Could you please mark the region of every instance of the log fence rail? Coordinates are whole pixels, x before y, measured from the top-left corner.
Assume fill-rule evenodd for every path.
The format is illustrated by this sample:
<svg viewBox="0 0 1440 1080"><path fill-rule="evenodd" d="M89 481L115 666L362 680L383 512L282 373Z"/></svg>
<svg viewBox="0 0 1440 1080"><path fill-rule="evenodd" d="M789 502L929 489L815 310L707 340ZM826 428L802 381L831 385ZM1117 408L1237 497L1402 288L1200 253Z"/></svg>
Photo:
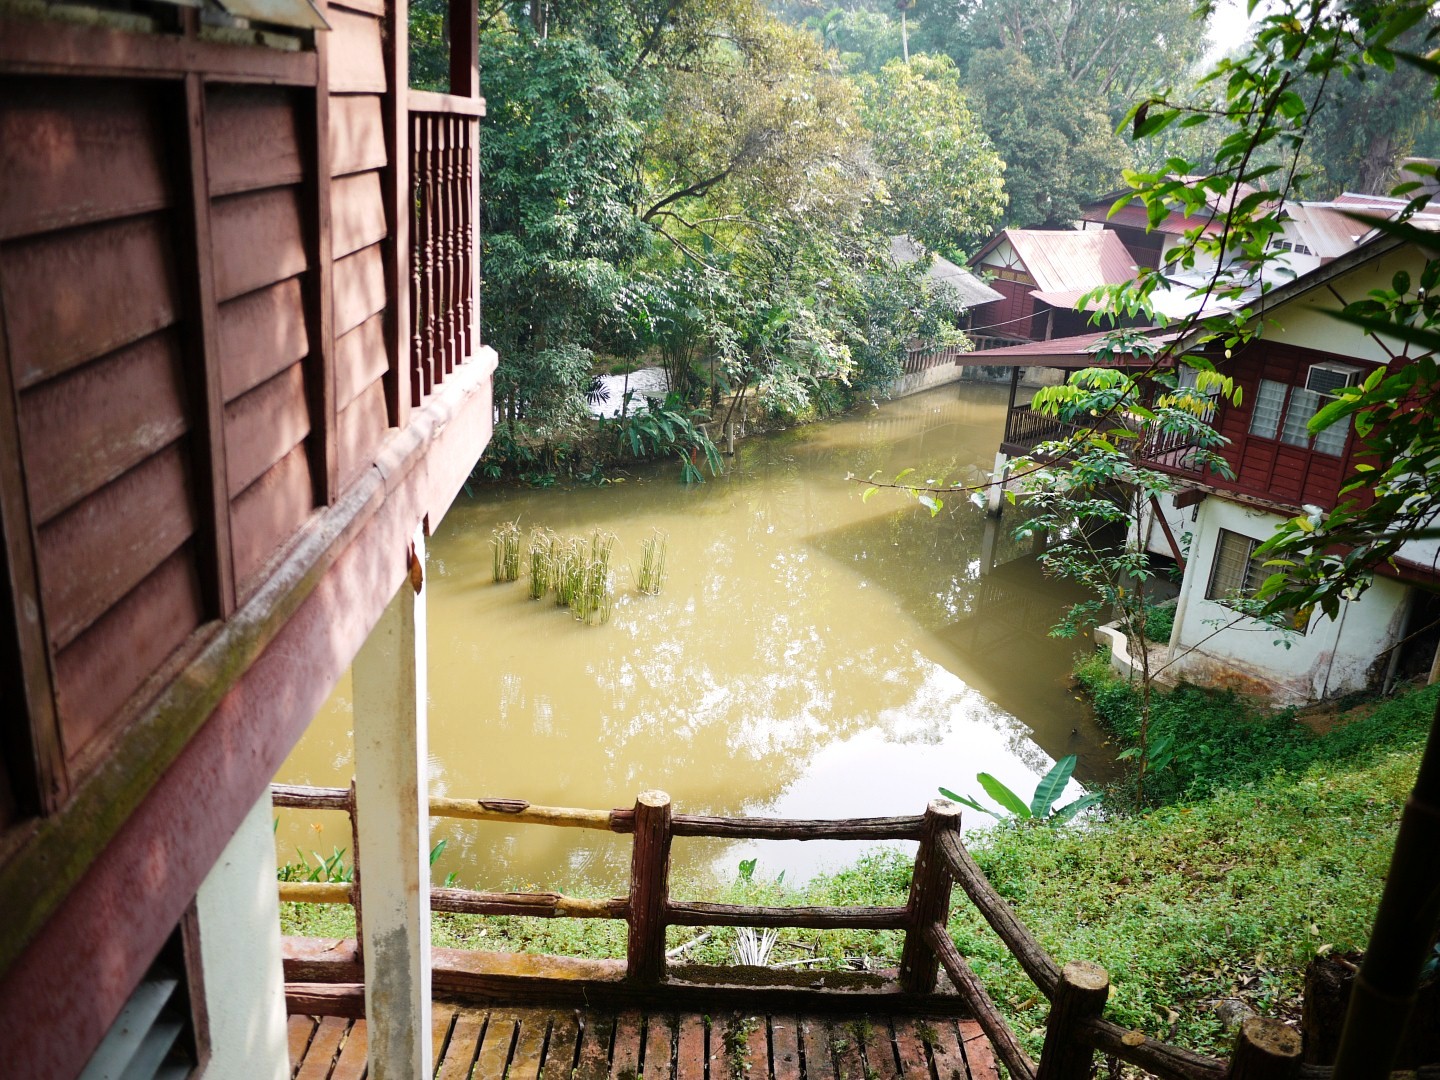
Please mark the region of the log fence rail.
<svg viewBox="0 0 1440 1080"><path fill-rule="evenodd" d="M709 817L674 814L665 792L642 792L633 808L602 811L533 805L519 800L430 799L430 814L435 817L601 830L634 836L629 892L624 898L582 899L555 893L494 893L452 888L431 888L431 910L481 915L614 919L628 922L625 982L638 987L661 986L666 978L665 932L668 925L897 930L905 932L899 979L901 992L913 996L936 995L943 969L960 1002L979 1025L1015 1080L1084 1080L1091 1075L1096 1052L1131 1063L1164 1080L1329 1080L1330 1069L1301 1065L1297 1033L1277 1021L1253 1017L1240 1027L1232 1060L1228 1062L1150 1038L1103 1017L1110 978L1101 965L1080 960L1060 965L1041 945L975 863L961 839L959 809L943 799L932 802L923 816L826 820ZM919 841L910 895L904 907L786 907L678 902L669 898L668 875L672 842L679 837L794 839L897 839ZM953 887L957 884L1051 1006L1041 1059L1033 1062L951 937L947 927ZM274 807L345 811L355 824L353 789L271 785ZM350 882L280 882L280 898L287 902L356 903L360 881L358 864ZM356 906L357 940L362 913Z"/></svg>

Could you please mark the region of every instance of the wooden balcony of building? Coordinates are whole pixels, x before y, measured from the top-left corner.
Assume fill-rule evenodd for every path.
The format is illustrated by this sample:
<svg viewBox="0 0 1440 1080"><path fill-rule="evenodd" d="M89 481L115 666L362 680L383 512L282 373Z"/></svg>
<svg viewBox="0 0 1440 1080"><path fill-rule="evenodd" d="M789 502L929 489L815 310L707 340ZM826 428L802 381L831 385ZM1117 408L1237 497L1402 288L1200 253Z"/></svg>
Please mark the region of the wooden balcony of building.
<svg viewBox="0 0 1440 1080"><path fill-rule="evenodd" d="M962 841L958 806L938 799L921 816L830 820L707 817L672 813L668 795L647 791L629 808L605 811L535 806L519 800L429 799L429 816L608 831L634 837L627 896L586 900L553 893L492 893L432 887L430 910L470 914L624 920L628 928L625 960L596 960L431 948L435 1076L481 1080L660 1077L664 1080L963 1080L995 1077L997 1060L1014 1080L1088 1080L1098 1052L1166 1080L1258 1080L1300 1076L1300 1035L1277 1021L1253 1017L1241 1027L1230 1062L1202 1055L1125 1028L1104 1017L1110 977L1098 962L1054 960L980 871ZM689 837L744 839L887 839L919 842L907 902L899 907L750 906L673 900L668 889L671 844ZM364 1069L366 992L359 868L350 882L281 882L284 901L356 904L357 940L286 939L286 988L296 1077L359 1077ZM759 967L686 965L665 952L667 926L892 930L904 934L898 969L890 972L792 971ZM1040 1057L1033 1060L953 941L948 928L953 891L957 902L972 903L1052 1008ZM360 850L354 790L275 786L271 795L275 807L340 810L350 816L353 850ZM1306 1080L1328 1080L1329 1070L1309 1069Z"/></svg>

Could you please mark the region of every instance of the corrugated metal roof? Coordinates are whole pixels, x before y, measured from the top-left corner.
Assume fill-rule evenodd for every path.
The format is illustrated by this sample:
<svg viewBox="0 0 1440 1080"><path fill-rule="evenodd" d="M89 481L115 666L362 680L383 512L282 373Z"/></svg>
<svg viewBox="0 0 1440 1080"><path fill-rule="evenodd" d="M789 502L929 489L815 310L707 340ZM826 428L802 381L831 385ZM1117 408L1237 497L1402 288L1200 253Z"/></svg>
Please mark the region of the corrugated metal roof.
<svg viewBox="0 0 1440 1080"><path fill-rule="evenodd" d="M1117 233L1111 230L1063 231L1006 229L1004 234L1041 292L1061 292L1123 282L1135 277L1135 260Z"/></svg>
<svg viewBox="0 0 1440 1080"><path fill-rule="evenodd" d="M937 254L933 259L928 275L931 279L954 289L959 299L958 309L962 310L1004 299L1004 295L985 284L977 276ZM902 235L890 237L890 250L892 258L898 265L906 265L916 261L926 254L924 247L910 237Z"/></svg>
<svg viewBox="0 0 1440 1080"><path fill-rule="evenodd" d="M1369 227L1355 221L1333 206L1321 204L1292 203L1286 205L1286 210L1312 254L1324 258L1333 258L1352 250L1360 238L1369 231Z"/></svg>
<svg viewBox="0 0 1440 1080"><path fill-rule="evenodd" d="M1129 203L1110 215L1110 207L1112 203L1093 203L1086 206L1081 214L1084 220L1111 226L1121 226L1150 231L1148 212L1145 206L1137 201ZM1203 226L1205 233L1219 232L1220 226L1210 213L1188 217L1172 210L1152 231L1179 236L1194 228Z"/></svg>
<svg viewBox="0 0 1440 1080"><path fill-rule="evenodd" d="M962 354L956 361L958 366L987 366L1006 367L1029 366L1071 369L1100 366L1124 366L1127 359L1135 363L1146 362L1127 357L1117 363L1103 364L1095 355L1104 337L1112 331L1107 330L1079 335L1057 338ZM1174 339L1175 334L1152 331L1147 335L1159 345Z"/></svg>

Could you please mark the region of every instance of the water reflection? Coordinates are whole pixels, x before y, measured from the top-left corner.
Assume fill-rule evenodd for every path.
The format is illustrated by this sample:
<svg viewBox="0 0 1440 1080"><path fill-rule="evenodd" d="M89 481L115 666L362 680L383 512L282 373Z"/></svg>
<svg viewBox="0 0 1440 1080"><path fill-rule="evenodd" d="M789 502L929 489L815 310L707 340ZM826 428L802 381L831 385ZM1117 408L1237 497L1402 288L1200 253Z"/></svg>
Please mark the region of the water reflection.
<svg viewBox="0 0 1440 1080"><path fill-rule="evenodd" d="M523 798L533 802L598 808L630 805L640 789L664 788L682 812L842 816L919 812L939 784L970 791L982 769L1027 792L1056 756L1078 752L1085 783L1102 777L1109 764L1065 678L1076 647L1045 635L1075 591L1042 575L1031 548L966 504L935 518L885 493L866 501L845 476L912 466L927 475L973 476L992 460L1002 424L1005 392L988 386L944 388L843 420L744 443L724 478L687 490L668 466L607 487L557 491L499 491L457 504L432 541L429 581L431 787L437 795ZM573 888L578 877L618 890L629 858L626 839L525 826L505 828L440 822L434 834L449 841L437 873L457 872L463 884L490 889L506 882ZM514 520L563 532L614 531L620 597L607 627L582 626L548 601L528 601L522 584L490 584L489 536L498 523ZM351 761L347 679L281 771L286 782L346 784ZM766 845L763 870L799 876L854 858L860 845ZM635 594L629 568L653 526L669 532L671 578L659 598ZM681 840L675 854L682 869L744 858L754 846L688 847ZM281 841L315 846L304 824L286 820Z"/></svg>

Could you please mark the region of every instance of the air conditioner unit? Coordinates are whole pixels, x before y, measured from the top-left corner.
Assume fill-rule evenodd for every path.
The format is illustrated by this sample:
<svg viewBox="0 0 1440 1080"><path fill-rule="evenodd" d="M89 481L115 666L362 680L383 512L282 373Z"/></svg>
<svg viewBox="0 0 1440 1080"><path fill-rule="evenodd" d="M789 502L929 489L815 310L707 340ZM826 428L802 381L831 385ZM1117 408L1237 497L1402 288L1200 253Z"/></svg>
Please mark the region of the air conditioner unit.
<svg viewBox="0 0 1440 1080"><path fill-rule="evenodd" d="M1328 362L1311 365L1308 370L1305 385L1306 390L1326 396L1333 396L1340 388L1355 385L1361 372L1360 368L1349 365Z"/></svg>

